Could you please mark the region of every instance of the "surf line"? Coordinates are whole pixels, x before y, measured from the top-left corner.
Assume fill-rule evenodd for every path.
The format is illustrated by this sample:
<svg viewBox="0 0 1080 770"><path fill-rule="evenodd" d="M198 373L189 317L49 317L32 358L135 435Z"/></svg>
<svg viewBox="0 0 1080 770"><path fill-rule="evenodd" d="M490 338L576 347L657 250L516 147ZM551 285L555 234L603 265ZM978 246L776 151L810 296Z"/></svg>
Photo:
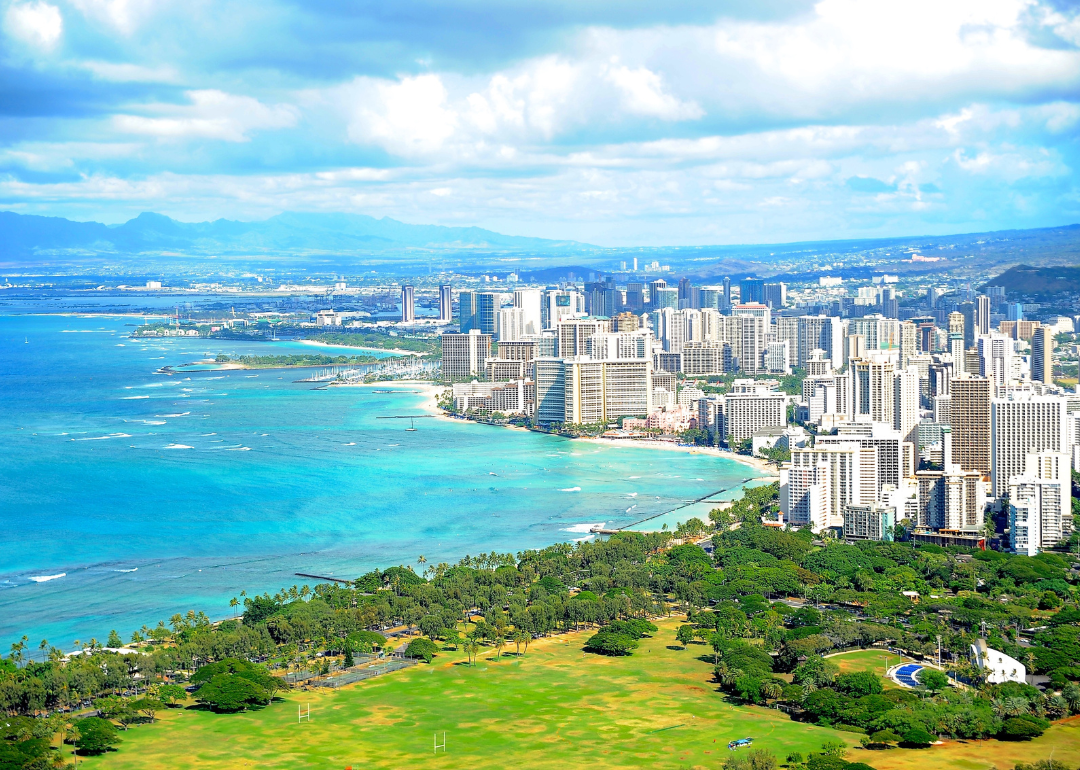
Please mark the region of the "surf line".
<svg viewBox="0 0 1080 770"><path fill-rule="evenodd" d="M748 477L733 486L711 493L697 499L688 501L672 509L645 518L612 530L601 532L598 534L605 534L609 532L618 532L674 512L694 504L706 501L716 496L735 489L752 480L754 477Z"/></svg>

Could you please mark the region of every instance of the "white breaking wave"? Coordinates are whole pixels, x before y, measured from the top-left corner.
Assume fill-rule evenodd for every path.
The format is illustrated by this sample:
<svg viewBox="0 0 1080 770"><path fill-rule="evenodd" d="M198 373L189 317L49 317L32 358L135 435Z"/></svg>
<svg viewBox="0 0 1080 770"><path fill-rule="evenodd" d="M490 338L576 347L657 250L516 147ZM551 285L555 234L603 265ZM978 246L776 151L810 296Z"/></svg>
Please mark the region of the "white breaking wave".
<svg viewBox="0 0 1080 770"><path fill-rule="evenodd" d="M163 448L168 450L179 449L191 449L194 447L187 445L173 443Z"/></svg>
<svg viewBox="0 0 1080 770"><path fill-rule="evenodd" d="M559 490L559 491L564 492L580 492L582 488L578 487L573 487L569 488L564 488Z"/></svg>
<svg viewBox="0 0 1080 770"><path fill-rule="evenodd" d="M28 579L34 582L39 583L47 582L53 580L61 578L66 576L66 573L60 573L58 574L42 576L30 576Z"/></svg>
<svg viewBox="0 0 1080 770"><path fill-rule="evenodd" d="M603 528L606 524L606 522L601 522L597 523L584 523L572 525L566 528L562 528L560 531L575 533L589 533L594 528Z"/></svg>
<svg viewBox="0 0 1080 770"><path fill-rule="evenodd" d="M121 401L122 400L135 400L148 399L151 397L148 395L136 395L134 396L122 397Z"/></svg>
<svg viewBox="0 0 1080 770"><path fill-rule="evenodd" d="M126 569L118 569L114 570L115 572L122 573L129 573L134 572L138 570L137 566L136 568Z"/></svg>

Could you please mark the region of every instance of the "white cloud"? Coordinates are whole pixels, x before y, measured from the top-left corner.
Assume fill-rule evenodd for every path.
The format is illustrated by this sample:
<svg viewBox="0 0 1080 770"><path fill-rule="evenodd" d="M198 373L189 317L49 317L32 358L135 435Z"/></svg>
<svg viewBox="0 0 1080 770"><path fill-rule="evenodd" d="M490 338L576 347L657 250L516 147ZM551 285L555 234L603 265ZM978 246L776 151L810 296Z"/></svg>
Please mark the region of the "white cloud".
<svg viewBox="0 0 1080 770"><path fill-rule="evenodd" d="M10 5L4 14L4 27L8 34L32 46L49 51L55 47L63 32L63 18L58 8L41 0L30 2L17 2Z"/></svg>
<svg viewBox="0 0 1080 770"><path fill-rule="evenodd" d="M787 95L792 99L775 105L788 113L829 112L854 104L919 100L929 102L961 91L1017 95L1032 87L1076 85L1080 80L1080 52L1040 47L1029 40L1026 17L1033 3L1028 0L911 0L901 3L879 3L860 0L821 0L812 16L779 23L720 23L715 32L715 49L721 71L733 66L743 87L724 90L744 105L766 110L768 102Z"/></svg>
<svg viewBox="0 0 1080 770"><path fill-rule="evenodd" d="M401 79L396 83L365 78L358 81L354 90L353 116L348 127L349 138L359 143L375 143L393 153L406 156L423 155L437 151L454 132L458 120L456 112L447 106L447 91L438 75L423 75Z"/></svg>
<svg viewBox="0 0 1080 770"><path fill-rule="evenodd" d="M191 105L153 105L146 108L160 117L126 114L113 116L113 124L120 132L164 138L203 138L237 142L248 141L250 131L286 128L296 125L299 115L297 109L287 104L266 105L251 97L229 94L216 90L187 91Z"/></svg>
<svg viewBox="0 0 1080 770"><path fill-rule="evenodd" d="M71 0L72 4L85 16L92 19L103 21L126 35L132 33L153 10L156 4L153 0Z"/></svg>
<svg viewBox="0 0 1080 770"><path fill-rule="evenodd" d="M671 121L701 118L704 114L702 108L696 102L685 102L665 92L660 76L645 67L631 69L625 66L610 69L607 76L622 92L624 106L629 112Z"/></svg>

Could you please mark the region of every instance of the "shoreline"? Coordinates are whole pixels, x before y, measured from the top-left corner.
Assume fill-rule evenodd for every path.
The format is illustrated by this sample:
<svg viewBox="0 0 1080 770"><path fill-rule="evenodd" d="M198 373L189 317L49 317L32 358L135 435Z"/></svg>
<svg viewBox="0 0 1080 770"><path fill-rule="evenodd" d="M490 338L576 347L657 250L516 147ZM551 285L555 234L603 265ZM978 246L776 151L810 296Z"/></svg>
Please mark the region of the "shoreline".
<svg viewBox="0 0 1080 770"><path fill-rule="evenodd" d="M415 351L410 351L394 348L377 348L347 345L338 343L327 343L315 340L305 339L298 339L294 341L305 345L334 348L344 348L374 352L387 353L400 356L410 356L421 357L425 354Z"/></svg>
<svg viewBox="0 0 1080 770"><path fill-rule="evenodd" d="M760 473L762 478L779 479L778 470L765 460L760 459L721 450L715 447L705 447L680 444L673 442L644 440L640 439L624 439L600 437L577 437L570 440L611 446L647 449L655 449L665 451L676 451L691 454L703 454L734 461L752 468Z"/></svg>

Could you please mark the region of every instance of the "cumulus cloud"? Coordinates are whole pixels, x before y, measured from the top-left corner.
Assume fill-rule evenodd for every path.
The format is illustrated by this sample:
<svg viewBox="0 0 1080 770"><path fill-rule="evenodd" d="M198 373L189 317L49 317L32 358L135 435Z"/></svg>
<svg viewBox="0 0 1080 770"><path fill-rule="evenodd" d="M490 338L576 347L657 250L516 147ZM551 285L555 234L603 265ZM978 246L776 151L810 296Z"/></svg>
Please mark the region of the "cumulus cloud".
<svg viewBox="0 0 1080 770"><path fill-rule="evenodd" d="M654 117L664 120L683 120L700 118L704 113L701 107L693 101L685 102L666 92L660 76L645 67L631 69L625 66L618 66L608 71L608 76L612 83L622 92L623 102L629 112L636 114Z"/></svg>
<svg viewBox="0 0 1080 770"><path fill-rule="evenodd" d="M46 119L18 124L9 136L42 134L38 144L0 139L1 192L12 202L107 201L144 208L139 199L169 201L175 213L252 216L290 208L363 211L418 221L464 222L604 243L694 243L927 231L1050 224L1080 219L1080 151L1074 139L1080 114L1080 14L1066 4L1031 0L821 1L774 13L751 8L688 14L665 8L663 23L629 24L604 10L590 12L589 22L507 33L529 45L476 47L476 37L431 42L429 25L396 16L392 28L358 5L350 16L266 3L181 6L147 0L70 0L62 15L48 0L7 0L2 23L15 51L49 52L66 39L77 43L62 63L47 56L26 56L27 95L9 102ZM93 157L78 141L130 150ZM369 23L387 39L369 46L359 28ZM85 116L86 103L108 117Z"/></svg>
<svg viewBox="0 0 1080 770"><path fill-rule="evenodd" d="M47 50L54 48L60 39L63 31L63 18L58 8L41 0L37 0L30 2L17 2L9 5L4 15L4 28L9 35L36 48Z"/></svg>
<svg viewBox="0 0 1080 770"><path fill-rule="evenodd" d="M422 75L415 77L406 77L397 82L380 82L366 79L357 83L353 89L353 115L348 128L349 137L356 142L377 144L394 153L407 156L435 152L453 134L458 121L456 112L447 106L447 91L438 75Z"/></svg>
<svg viewBox="0 0 1080 770"><path fill-rule="evenodd" d="M299 115L295 107L286 104L266 105L251 97L234 95L215 90L188 91L191 105L155 105L147 109L160 116L121 114L113 117L113 124L119 132L165 138L201 138L237 142L249 142L251 131L287 128L296 125Z"/></svg>

